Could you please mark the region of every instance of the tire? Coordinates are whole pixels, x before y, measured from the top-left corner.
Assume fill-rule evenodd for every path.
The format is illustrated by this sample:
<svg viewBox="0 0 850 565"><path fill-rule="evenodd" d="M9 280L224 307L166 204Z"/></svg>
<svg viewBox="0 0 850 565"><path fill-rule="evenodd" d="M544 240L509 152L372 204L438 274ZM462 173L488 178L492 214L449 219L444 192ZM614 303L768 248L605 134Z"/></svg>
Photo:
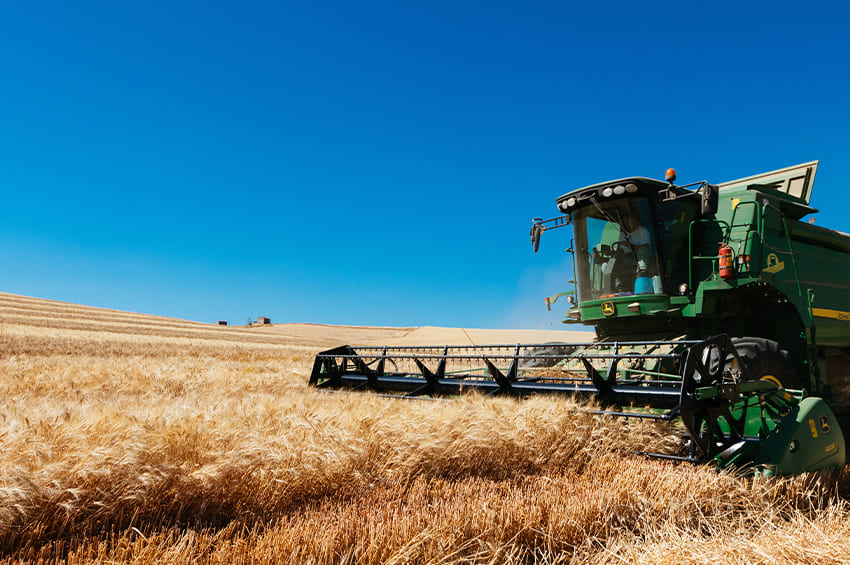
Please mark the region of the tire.
<svg viewBox="0 0 850 565"><path fill-rule="evenodd" d="M794 367L789 360L787 351L780 349L777 342L762 338L733 338L739 357L746 367L751 380L766 380L774 383L781 388L796 389L806 388L807 384L800 377Z"/></svg>
<svg viewBox="0 0 850 565"><path fill-rule="evenodd" d="M576 350L575 346L556 343L544 344L548 346L535 351L540 357L534 356L524 359L519 366L522 368L545 368L554 366L561 362L564 358L568 357ZM558 356L561 358L544 357L542 356Z"/></svg>

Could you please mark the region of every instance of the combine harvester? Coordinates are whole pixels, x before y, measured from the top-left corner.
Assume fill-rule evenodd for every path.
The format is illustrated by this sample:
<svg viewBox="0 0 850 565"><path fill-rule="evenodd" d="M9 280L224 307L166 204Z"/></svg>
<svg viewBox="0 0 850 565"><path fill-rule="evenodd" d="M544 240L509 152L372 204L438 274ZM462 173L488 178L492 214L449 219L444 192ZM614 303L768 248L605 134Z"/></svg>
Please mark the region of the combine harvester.
<svg viewBox="0 0 850 565"><path fill-rule="evenodd" d="M572 225L573 289L546 299L547 307L564 297L569 305L564 322L596 326L596 339L593 343L430 347L339 347L317 355L309 384L324 389L349 389L404 396L445 396L471 391L508 395L563 394L596 398L606 414L673 421L689 436L689 454L680 459L714 462L719 468L751 468L764 475L790 474L845 465L845 443L835 414L844 415L850 403L850 236L800 220L817 211L808 205L818 162L813 162L717 185L702 182L676 187L676 172L668 169L666 182L636 176L577 189L556 199L560 217L534 220L530 238L536 253L543 232Z"/></svg>

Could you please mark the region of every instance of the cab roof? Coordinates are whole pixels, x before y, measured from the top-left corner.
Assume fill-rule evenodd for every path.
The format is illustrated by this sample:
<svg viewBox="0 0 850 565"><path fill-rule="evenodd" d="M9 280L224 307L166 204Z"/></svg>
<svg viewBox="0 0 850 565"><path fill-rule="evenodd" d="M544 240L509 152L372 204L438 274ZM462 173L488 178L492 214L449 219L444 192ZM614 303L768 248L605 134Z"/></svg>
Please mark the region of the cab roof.
<svg viewBox="0 0 850 565"><path fill-rule="evenodd" d="M638 192L644 195L651 193L653 194L663 190L671 190L677 195L692 193L690 190L672 185L664 181L642 177L628 177L604 182L591 185L571 191L557 198L556 202L559 204L571 197L581 200L589 197L594 194L599 194L606 188L627 187L631 184L636 186L638 190L633 192Z"/></svg>
<svg viewBox="0 0 850 565"><path fill-rule="evenodd" d="M747 191L758 191L775 197L779 207L788 218L798 220L808 214L818 211L809 205L813 184L818 164L818 160L763 173L720 184L717 187L721 195ZM577 201L586 200L596 194L601 195L606 188L631 187L628 191L631 195L649 195L664 191L674 196L679 196L696 193L686 187L679 187L664 181L642 177L630 177L594 184L571 191L557 198L559 209L565 210L561 204L570 199ZM704 183L696 183L686 186L696 186ZM618 194L624 194L621 189Z"/></svg>

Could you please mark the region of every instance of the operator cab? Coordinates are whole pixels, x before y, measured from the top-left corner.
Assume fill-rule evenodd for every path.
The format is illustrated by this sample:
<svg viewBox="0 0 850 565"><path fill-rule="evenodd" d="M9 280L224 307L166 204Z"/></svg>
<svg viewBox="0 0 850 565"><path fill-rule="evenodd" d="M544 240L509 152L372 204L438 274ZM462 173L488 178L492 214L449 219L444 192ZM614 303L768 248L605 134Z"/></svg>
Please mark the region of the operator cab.
<svg viewBox="0 0 850 565"><path fill-rule="evenodd" d="M689 229L701 210L700 193L673 185L670 177L667 182L640 177L634 177L593 185L570 192L556 199L559 210L567 215L560 220L537 221L532 231L532 239L537 243L543 231L572 223L574 236L573 246L576 290L575 297L567 297L574 307L570 314L572 321L597 324L605 321L666 310L670 307L669 296L680 293L680 285L688 281Z"/></svg>
<svg viewBox="0 0 850 565"><path fill-rule="evenodd" d="M664 294L656 241L648 226L652 226L650 206L645 198L635 198L599 205L580 208L573 214L579 301L645 294Z"/></svg>
<svg viewBox="0 0 850 565"><path fill-rule="evenodd" d="M649 294L661 295L671 291L668 286L680 279L677 266L686 265L685 258L688 226L694 218L698 201L692 198L683 199L671 189L669 184L647 178L629 178L584 188L569 193L557 199L559 209L571 215L575 239L575 264L579 302L590 300Z"/></svg>

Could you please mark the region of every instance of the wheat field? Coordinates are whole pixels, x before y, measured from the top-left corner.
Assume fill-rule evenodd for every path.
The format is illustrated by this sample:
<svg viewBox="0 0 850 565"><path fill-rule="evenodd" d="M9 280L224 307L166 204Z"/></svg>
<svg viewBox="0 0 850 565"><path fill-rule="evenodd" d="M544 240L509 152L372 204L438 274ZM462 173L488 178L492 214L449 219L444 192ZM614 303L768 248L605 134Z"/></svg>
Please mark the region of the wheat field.
<svg viewBox="0 0 850 565"><path fill-rule="evenodd" d="M651 445L661 449L676 439L667 428L590 416L569 400L539 398L528 400L470 397L449 401L403 401L356 394L319 393L306 385L315 352L347 342L391 342L416 333L415 328L342 328L323 326L224 327L0 294L0 562L150 563L850 563L850 477L846 471L771 480L717 473L707 468L647 459L631 453Z"/></svg>

